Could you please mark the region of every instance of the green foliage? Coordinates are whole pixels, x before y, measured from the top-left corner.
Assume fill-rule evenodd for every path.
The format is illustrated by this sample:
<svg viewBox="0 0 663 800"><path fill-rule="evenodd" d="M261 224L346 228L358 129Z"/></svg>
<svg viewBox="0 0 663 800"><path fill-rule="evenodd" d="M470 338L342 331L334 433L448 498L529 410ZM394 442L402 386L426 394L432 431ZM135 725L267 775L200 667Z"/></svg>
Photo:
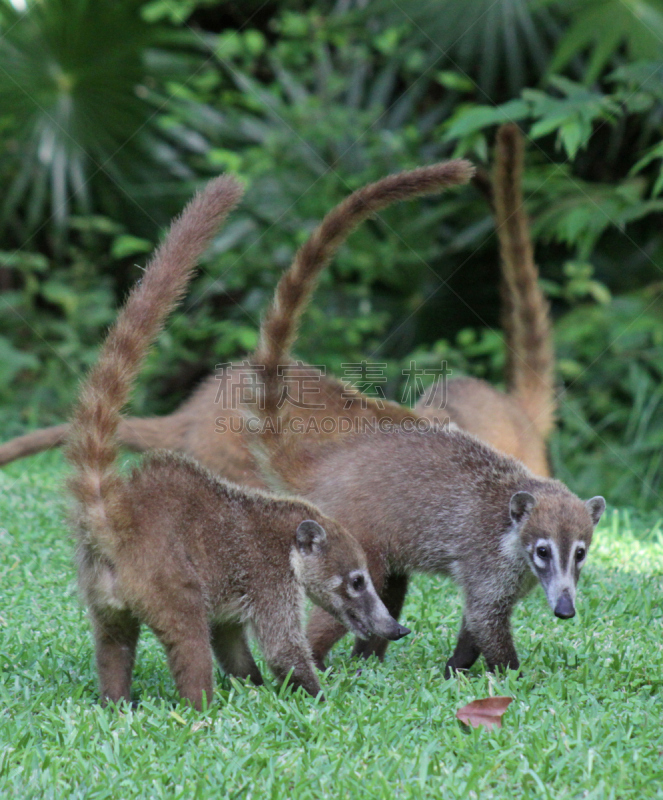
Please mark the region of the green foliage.
<svg viewBox="0 0 663 800"><path fill-rule="evenodd" d="M108 3L101 12L90 0L44 0L19 13L5 0L0 7L0 63L20 65L23 92L8 69L0 71L0 175L6 188L0 237L0 377L7 436L24 426L61 419L106 327L167 221L202 180L227 168L240 174L249 187L244 202L217 239L186 302L169 325L142 377L133 410L158 413L173 408L214 365L243 355L254 343L259 317L277 279L321 217L352 190L389 172L461 153L487 165L496 125L515 119L529 136L525 191L543 283L553 302L565 392L554 456L559 472L574 485L612 492L619 503L629 500L640 485L618 459L624 458L649 487L635 493L653 506L660 473L655 454L663 408L644 399L656 396L660 309L642 299L655 296L662 261L663 105L660 52L650 46L660 23L661 1L599 3L594 0L502 0L467 4L458 0L375 2L246 4L243 8L207 1ZM498 258L490 210L471 187L431 200L399 205L360 228L326 273L302 329L298 354L340 373L342 363L371 359L388 363L389 391L397 397L411 357L428 364L445 357L456 374L466 371L500 384L504 359L498 317ZM612 341L630 324L629 310L640 309L650 328L644 353L622 352ZM618 455L597 460L602 437ZM647 407L646 425L636 426L634 416Z"/></svg>
<svg viewBox="0 0 663 800"><path fill-rule="evenodd" d="M92 637L76 591L72 546L59 514L63 468L59 453L35 457L28 472L18 463L0 472L0 546L6 554L0 565L0 703L0 794L3 798L60 799L225 797L322 799L327 798L457 798L573 800L580 797L620 800L663 797L663 733L659 723L663 665L660 632L663 619L663 539L660 516L609 511L597 530L579 586L577 617L563 622L555 619L538 588L516 608L513 633L523 662L523 676L496 678L479 663L466 677L444 681L442 668L456 640L462 600L450 581L419 575L413 581L402 616L414 632L401 642L391 644L384 663L351 661L349 636L331 652L331 670L322 676L326 703L279 689L258 656L267 684L259 688L219 675L211 707L202 714L178 704L163 650L149 631L141 638L133 687L137 706L119 711L98 706ZM455 718L455 711L470 700L492 694L513 696L500 731L467 730Z"/></svg>
<svg viewBox="0 0 663 800"><path fill-rule="evenodd" d="M145 22L140 16L141 1L97 4L91 0L48 0L42 3L29 3L26 12L17 11L5 0L0 5L2 36L0 40L0 102L5 112L2 122L3 144L0 171L5 192L0 214L0 222L11 241L22 246L45 228L61 245L71 214L103 210L126 219L132 215L150 228L155 223L135 197L149 185L153 194L173 190L173 183L193 176L184 159L187 149L196 149L192 134L170 129L164 124L171 101L159 92L165 80L183 73L182 56L168 59L156 48L163 43L164 31Z"/></svg>
<svg viewBox="0 0 663 800"><path fill-rule="evenodd" d="M657 58L660 54L660 46L663 39L663 2L659 0L567 0L559 5L570 14L570 24L558 44L555 55L549 66L550 71L556 72L566 67L573 58L582 53L587 55L583 66L584 80L589 84L596 80L604 69L624 45L628 58L633 61Z"/></svg>
<svg viewBox="0 0 663 800"><path fill-rule="evenodd" d="M553 450L556 473L582 493L596 485L597 473L601 476L602 490L607 497L644 506L659 506L663 490L663 471L661 461L663 450L663 328L659 286L644 293L616 298L608 304L590 306L582 305L564 317L557 326L556 335L559 374L568 387L560 397L560 418L563 434L556 437Z"/></svg>

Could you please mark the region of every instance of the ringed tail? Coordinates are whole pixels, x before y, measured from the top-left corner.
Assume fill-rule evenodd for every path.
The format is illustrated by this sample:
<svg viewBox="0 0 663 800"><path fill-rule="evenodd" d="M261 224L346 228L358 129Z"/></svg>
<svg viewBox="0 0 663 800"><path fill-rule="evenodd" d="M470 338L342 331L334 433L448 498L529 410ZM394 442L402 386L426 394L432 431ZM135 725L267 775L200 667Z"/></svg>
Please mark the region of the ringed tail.
<svg viewBox="0 0 663 800"><path fill-rule="evenodd" d="M288 362L291 348L296 338L300 319L314 289L319 275L352 231L362 222L377 212L396 202L442 191L447 188L468 183L474 174L474 166L466 160L457 159L391 175L355 191L328 213L306 242L299 249L292 264L277 284L274 298L262 321L258 346L254 358L255 363L265 367L264 378L267 389L265 406L268 412L276 413L276 401L279 394L277 372L278 365Z"/></svg>
<svg viewBox="0 0 663 800"><path fill-rule="evenodd" d="M107 552L111 552L124 528L121 501L122 482L115 466L118 448L116 434L131 388L150 347L159 333L168 315L181 299L198 261L229 212L242 196L242 186L232 176L222 176L213 180L190 201L179 218L174 221L166 237L150 261L143 276L130 293L102 348L98 362L84 381L72 419L65 455L75 469L68 486L80 505L87 535Z"/></svg>
<svg viewBox="0 0 663 800"><path fill-rule="evenodd" d="M538 270L535 264L529 225L523 202L522 179L524 160L523 138L516 125L506 124L499 128L497 135L493 184L493 195L502 269L502 316L507 349L506 380L509 394L517 400L544 439L554 427L554 356L549 305L538 284Z"/></svg>

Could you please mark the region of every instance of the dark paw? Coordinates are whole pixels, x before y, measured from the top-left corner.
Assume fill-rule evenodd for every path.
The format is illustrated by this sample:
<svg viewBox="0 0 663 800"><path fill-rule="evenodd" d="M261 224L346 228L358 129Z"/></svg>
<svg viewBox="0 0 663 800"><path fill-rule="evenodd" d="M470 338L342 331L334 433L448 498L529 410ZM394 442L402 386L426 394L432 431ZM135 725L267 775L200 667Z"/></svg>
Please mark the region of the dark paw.
<svg viewBox="0 0 663 800"><path fill-rule="evenodd" d="M447 680L451 678L456 677L467 672L467 668L456 666L451 658L447 663L444 670L444 679Z"/></svg>
<svg viewBox="0 0 663 800"><path fill-rule="evenodd" d="M506 676L509 671L514 671L518 673L516 677L519 679L522 675L522 673L519 668L519 661L502 664L488 664L488 670L492 673L502 676Z"/></svg>

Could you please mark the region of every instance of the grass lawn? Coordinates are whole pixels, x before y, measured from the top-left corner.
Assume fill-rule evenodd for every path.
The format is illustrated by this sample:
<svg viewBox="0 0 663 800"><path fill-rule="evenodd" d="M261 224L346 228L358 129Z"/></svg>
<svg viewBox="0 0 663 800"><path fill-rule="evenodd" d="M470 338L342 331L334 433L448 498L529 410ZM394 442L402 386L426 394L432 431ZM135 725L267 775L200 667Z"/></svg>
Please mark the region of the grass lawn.
<svg viewBox="0 0 663 800"><path fill-rule="evenodd" d="M86 617L77 596L71 546L63 521L61 455L51 452L0 470L0 798L279 798L601 798L663 798L663 537L654 518L609 510L597 533L580 585L578 616L567 623L553 618L540 589L527 598L515 614L515 638L525 673L520 680L487 676L482 663L467 677L445 681L441 673L460 621L460 601L451 582L425 576L416 577L402 618L415 632L390 648L384 664L370 660L357 675L357 664L349 661L349 637L336 648L323 683L328 702L320 704L303 695L280 691L272 680L259 689L218 676L214 702L206 714L179 705L162 650L149 631L142 638L134 682L136 709L120 712L98 706L92 643ZM455 709L475 698L492 694L513 696L501 730L467 730L455 718Z"/></svg>

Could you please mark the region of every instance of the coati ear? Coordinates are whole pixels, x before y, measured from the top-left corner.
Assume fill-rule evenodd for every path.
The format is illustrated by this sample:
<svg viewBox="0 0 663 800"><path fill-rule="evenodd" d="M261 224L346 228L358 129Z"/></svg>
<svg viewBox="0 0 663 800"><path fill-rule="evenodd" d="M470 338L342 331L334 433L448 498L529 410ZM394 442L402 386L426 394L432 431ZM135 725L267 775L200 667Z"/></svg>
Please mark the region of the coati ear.
<svg viewBox="0 0 663 800"><path fill-rule="evenodd" d="M590 514L593 524L596 526L605 510L606 504L604 498L601 496L596 496L588 500L587 500L585 504Z"/></svg>
<svg viewBox="0 0 663 800"><path fill-rule="evenodd" d="M313 520L305 520L299 524L296 533L296 542L299 552L303 555L310 555L317 551L325 542L327 535L323 527Z"/></svg>
<svg viewBox="0 0 663 800"><path fill-rule="evenodd" d="M526 491L519 491L512 495L510 502L510 514L512 521L518 525L523 524L528 518L536 504L536 498L530 493Z"/></svg>

